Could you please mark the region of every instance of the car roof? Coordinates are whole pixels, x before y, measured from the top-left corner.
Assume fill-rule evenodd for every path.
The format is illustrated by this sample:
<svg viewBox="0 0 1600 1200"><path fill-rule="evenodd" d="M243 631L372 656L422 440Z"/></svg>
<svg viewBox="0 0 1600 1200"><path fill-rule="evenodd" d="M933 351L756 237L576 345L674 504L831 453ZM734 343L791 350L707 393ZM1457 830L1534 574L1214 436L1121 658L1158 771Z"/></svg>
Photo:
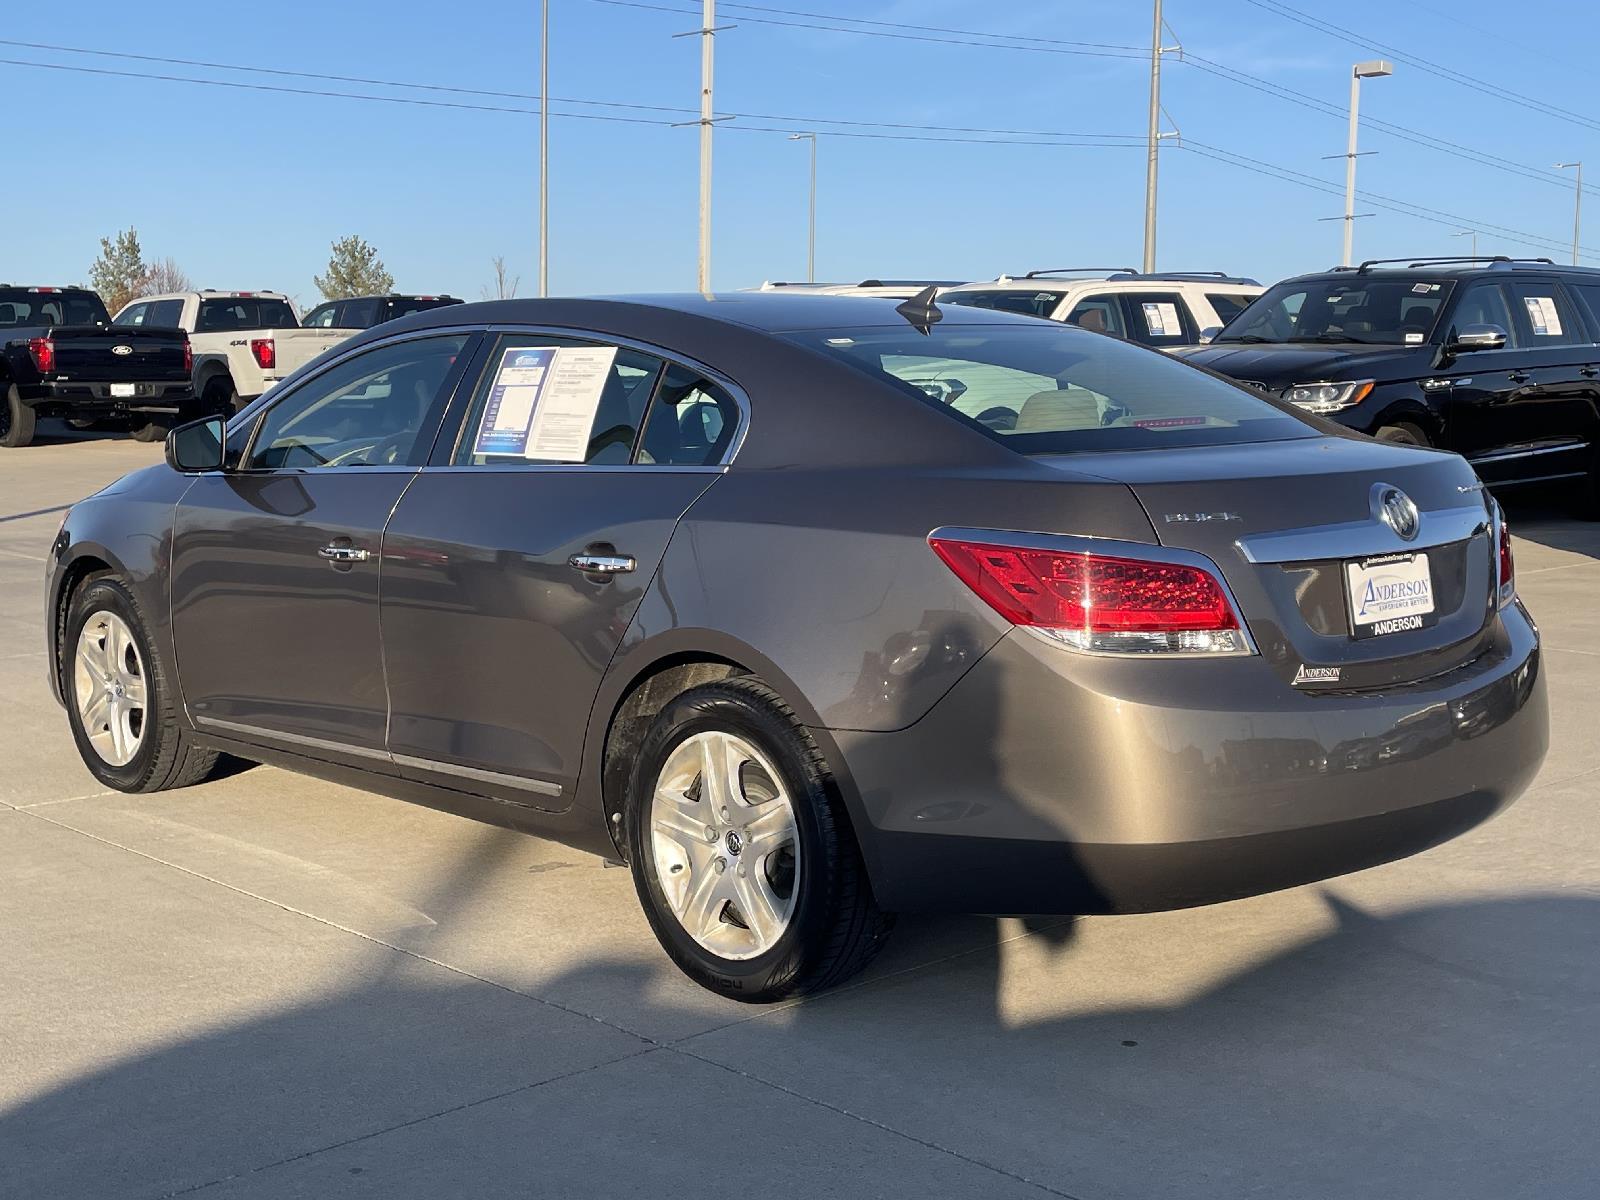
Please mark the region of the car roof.
<svg viewBox="0 0 1600 1200"><path fill-rule="evenodd" d="M1489 258L1452 257L1369 260L1356 266L1336 266L1323 271L1311 272L1285 279L1284 284L1325 280L1349 281L1370 278L1449 280L1504 278L1510 275L1531 273L1576 276L1592 281L1600 276L1600 268L1555 263L1549 258L1514 259L1502 256Z"/></svg>

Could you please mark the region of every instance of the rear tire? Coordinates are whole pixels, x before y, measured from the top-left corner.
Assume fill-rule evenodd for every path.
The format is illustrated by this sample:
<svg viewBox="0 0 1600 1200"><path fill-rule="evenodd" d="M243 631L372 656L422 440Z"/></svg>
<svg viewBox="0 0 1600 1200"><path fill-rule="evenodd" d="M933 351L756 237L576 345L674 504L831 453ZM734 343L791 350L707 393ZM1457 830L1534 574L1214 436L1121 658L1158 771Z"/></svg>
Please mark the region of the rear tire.
<svg viewBox="0 0 1600 1200"><path fill-rule="evenodd" d="M219 752L198 746L179 720L175 680L154 649L147 624L131 591L110 572L88 577L72 597L59 648L64 695L73 736L86 766L106 786L128 793L152 792L191 785L207 778L218 764Z"/></svg>
<svg viewBox="0 0 1600 1200"><path fill-rule="evenodd" d="M32 408L22 403L18 389L13 385L6 388L4 405L0 405L0 448L18 448L27 446L33 441L37 416Z"/></svg>
<svg viewBox="0 0 1600 1200"><path fill-rule="evenodd" d="M204 415L219 415L229 419L244 407L230 379L226 377L217 377L207 383L202 394L202 407Z"/></svg>
<svg viewBox="0 0 1600 1200"><path fill-rule="evenodd" d="M1416 425L1405 422L1397 422L1393 424L1380 427L1373 436L1378 440L1393 444L1423 447L1431 447L1431 442L1424 431Z"/></svg>
<svg viewBox="0 0 1600 1200"><path fill-rule="evenodd" d="M742 1002L768 1002L833 987L861 970L882 946L894 919L878 910L841 798L819 750L792 710L763 682L747 675L693 688L670 702L654 720L637 756L624 808L625 831L636 889L653 930L665 951L685 974L708 990Z"/></svg>
<svg viewBox="0 0 1600 1200"><path fill-rule="evenodd" d="M154 421L141 424L135 423L131 429L131 437L136 441L143 443L151 443L163 440L168 432L168 427L165 423Z"/></svg>

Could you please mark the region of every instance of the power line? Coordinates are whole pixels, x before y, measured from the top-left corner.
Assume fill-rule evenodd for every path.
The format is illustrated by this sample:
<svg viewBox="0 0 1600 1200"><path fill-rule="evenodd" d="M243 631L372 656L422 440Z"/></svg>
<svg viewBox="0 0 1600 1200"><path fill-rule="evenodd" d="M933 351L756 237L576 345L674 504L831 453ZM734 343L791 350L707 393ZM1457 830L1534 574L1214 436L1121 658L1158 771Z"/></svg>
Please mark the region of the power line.
<svg viewBox="0 0 1600 1200"><path fill-rule="evenodd" d="M1533 111L1600 132L1600 121L1464 73L1367 37L1274 0L1244 0L1250 5L1363 49L1376 50L1426 73Z"/></svg>
<svg viewBox="0 0 1600 1200"><path fill-rule="evenodd" d="M724 2L724 8L754 11L758 12L845 22L862 25L923 32L932 32L1033 43L1112 50L1131 51L1141 57L1145 52L1144 48L1136 45L1098 43L1024 35L1016 35L866 19L837 14L805 12L736 2Z"/></svg>

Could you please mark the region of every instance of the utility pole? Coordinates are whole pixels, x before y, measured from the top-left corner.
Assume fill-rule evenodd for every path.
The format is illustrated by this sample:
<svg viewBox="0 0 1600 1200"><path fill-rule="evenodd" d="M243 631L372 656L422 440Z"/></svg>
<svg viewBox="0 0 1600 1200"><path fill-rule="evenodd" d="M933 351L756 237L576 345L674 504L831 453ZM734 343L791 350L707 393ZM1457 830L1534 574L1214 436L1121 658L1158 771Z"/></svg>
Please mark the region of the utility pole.
<svg viewBox="0 0 1600 1200"><path fill-rule="evenodd" d="M1583 191L1582 176L1582 161L1558 163L1554 165L1559 169L1576 168L1576 186L1572 261L1573 265L1579 265L1579 260L1581 217L1581 204Z"/></svg>
<svg viewBox="0 0 1600 1200"><path fill-rule="evenodd" d="M1146 274L1154 272L1156 259L1156 219L1160 125L1160 95L1163 23L1162 0L1153 0L1153 29L1151 51L1151 73L1148 127L1147 162L1143 257L1142 269Z"/></svg>
<svg viewBox="0 0 1600 1200"><path fill-rule="evenodd" d="M548 125L549 63L549 0L543 0L541 24L541 58L539 224L539 270L538 293L541 298L548 296Z"/></svg>
<svg viewBox="0 0 1600 1200"><path fill-rule="evenodd" d="M1360 83L1363 78L1388 76L1393 74L1392 65L1385 60L1371 60L1355 64L1352 70L1349 109L1349 123L1346 159L1346 178L1342 257L1342 265L1352 265L1355 193Z"/></svg>
<svg viewBox="0 0 1600 1200"><path fill-rule="evenodd" d="M791 134L789 140L794 141L810 141L810 175L807 270L807 282L815 282L816 205L817 189L817 134L813 132Z"/></svg>
<svg viewBox="0 0 1600 1200"><path fill-rule="evenodd" d="M701 113L700 132L698 287L702 293L710 293L712 173L713 89L715 0L703 0Z"/></svg>
<svg viewBox="0 0 1600 1200"><path fill-rule="evenodd" d="M1455 237L1471 237L1471 257L1477 258L1477 241L1478 231L1471 229L1456 231L1452 236Z"/></svg>

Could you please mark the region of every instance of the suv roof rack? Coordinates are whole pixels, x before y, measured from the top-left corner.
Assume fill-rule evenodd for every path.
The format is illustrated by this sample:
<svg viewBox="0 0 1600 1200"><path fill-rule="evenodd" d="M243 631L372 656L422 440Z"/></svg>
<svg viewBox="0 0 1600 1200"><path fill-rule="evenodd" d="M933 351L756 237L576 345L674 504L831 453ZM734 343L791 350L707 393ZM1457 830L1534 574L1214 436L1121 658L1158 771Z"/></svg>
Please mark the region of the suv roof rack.
<svg viewBox="0 0 1600 1200"><path fill-rule="evenodd" d="M868 278L853 286L862 287L926 287L931 286L940 287L955 286L963 281L949 280L928 280L888 279Z"/></svg>
<svg viewBox="0 0 1600 1200"><path fill-rule="evenodd" d="M1401 258L1366 260L1353 268L1347 265L1332 267L1332 271L1353 271L1359 274L1367 274L1375 267L1403 264L1409 269L1439 265L1473 263L1487 263L1491 268L1500 267L1508 268L1516 264L1555 265L1550 257L1514 257L1502 255L1488 256L1444 256L1419 259Z"/></svg>
<svg viewBox="0 0 1600 1200"><path fill-rule="evenodd" d="M1235 276L1219 271L1176 271L1147 273L1136 271L1125 271L1110 276L1112 280L1135 279L1162 281L1205 281L1253 286L1261 286L1258 280L1249 277Z"/></svg>
<svg viewBox="0 0 1600 1200"><path fill-rule="evenodd" d="M1053 275L1088 273L1096 273L1134 275L1138 273L1134 268L1126 267L1066 267L1029 271L1019 278L1030 279Z"/></svg>

